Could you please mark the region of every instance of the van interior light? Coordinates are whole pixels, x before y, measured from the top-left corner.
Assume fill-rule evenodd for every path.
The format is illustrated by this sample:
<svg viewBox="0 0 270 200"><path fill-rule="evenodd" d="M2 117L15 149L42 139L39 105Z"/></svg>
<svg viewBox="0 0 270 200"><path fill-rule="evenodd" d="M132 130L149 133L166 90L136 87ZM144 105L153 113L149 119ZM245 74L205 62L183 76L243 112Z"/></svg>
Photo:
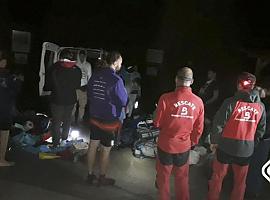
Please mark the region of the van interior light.
<svg viewBox="0 0 270 200"><path fill-rule="evenodd" d="M72 129L71 134L72 139L77 139L79 136L80 135L78 130L73 130Z"/></svg>

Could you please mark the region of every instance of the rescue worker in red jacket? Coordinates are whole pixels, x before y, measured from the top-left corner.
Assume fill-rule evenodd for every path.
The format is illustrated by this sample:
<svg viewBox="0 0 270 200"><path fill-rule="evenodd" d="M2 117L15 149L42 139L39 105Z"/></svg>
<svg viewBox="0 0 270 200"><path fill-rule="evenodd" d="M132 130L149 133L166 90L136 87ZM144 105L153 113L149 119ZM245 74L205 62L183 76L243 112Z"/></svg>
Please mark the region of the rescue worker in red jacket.
<svg viewBox="0 0 270 200"><path fill-rule="evenodd" d="M234 184L230 199L231 200L243 200L246 186L246 178L248 170L250 158L254 151L254 147L259 140L264 135L266 126L266 119L265 108L258 95L253 89L256 81L256 77L248 72L244 72L238 76L237 87L238 90L234 96L225 100L220 108L215 115L211 132L211 146L212 151L216 151L216 158L213 163L213 173L209 185L208 200L219 200L219 195L221 190L223 179L227 173L228 167L231 163L234 175Z"/></svg>
<svg viewBox="0 0 270 200"><path fill-rule="evenodd" d="M159 190L159 200L170 200L170 176L173 170L175 175L176 200L189 200L189 167L188 160L191 147L197 144L203 130L204 118L204 108L202 100L192 92L190 87L193 82L193 73L191 69L187 67L185 67L178 70L175 80L176 86L176 90L172 92L163 94L160 98L158 104L156 116L154 123L160 130L158 141L157 175L156 185Z"/></svg>

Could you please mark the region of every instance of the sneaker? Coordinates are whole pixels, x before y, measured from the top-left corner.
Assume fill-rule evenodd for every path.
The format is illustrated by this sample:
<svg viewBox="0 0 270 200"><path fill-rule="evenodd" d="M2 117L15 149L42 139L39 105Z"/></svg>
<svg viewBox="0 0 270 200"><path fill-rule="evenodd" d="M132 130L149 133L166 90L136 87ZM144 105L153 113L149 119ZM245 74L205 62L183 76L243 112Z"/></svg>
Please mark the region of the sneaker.
<svg viewBox="0 0 270 200"><path fill-rule="evenodd" d="M105 175L100 175L98 182L98 185L103 186L107 186L116 184L115 183L115 179L105 177Z"/></svg>
<svg viewBox="0 0 270 200"><path fill-rule="evenodd" d="M87 183L91 185L94 184L97 179L97 177L93 174L88 174L87 178L86 182L87 180Z"/></svg>

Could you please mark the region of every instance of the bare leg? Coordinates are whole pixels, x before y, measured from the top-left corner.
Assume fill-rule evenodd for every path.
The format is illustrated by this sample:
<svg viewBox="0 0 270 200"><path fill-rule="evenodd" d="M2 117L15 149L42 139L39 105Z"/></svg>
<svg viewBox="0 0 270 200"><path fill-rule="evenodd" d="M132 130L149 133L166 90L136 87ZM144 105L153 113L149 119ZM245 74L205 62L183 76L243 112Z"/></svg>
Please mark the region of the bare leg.
<svg viewBox="0 0 270 200"><path fill-rule="evenodd" d="M87 154L88 164L88 173L91 174L93 173L96 157L97 148L98 148L100 141L101 140L90 140L90 141Z"/></svg>
<svg viewBox="0 0 270 200"><path fill-rule="evenodd" d="M105 185L103 186L109 185L113 185L115 184L115 180L111 178L106 177L106 175L109 163L109 158L111 147L108 147L102 146L100 156L100 172L99 181L99 185Z"/></svg>
<svg viewBox="0 0 270 200"><path fill-rule="evenodd" d="M109 158L111 147L108 147L102 146L100 156L100 173L101 175L105 175L107 172L109 162Z"/></svg>
<svg viewBox="0 0 270 200"><path fill-rule="evenodd" d="M5 160L6 151L9 137L9 130L1 130L0 133L0 167L7 166L13 166L14 164L14 162L9 162Z"/></svg>

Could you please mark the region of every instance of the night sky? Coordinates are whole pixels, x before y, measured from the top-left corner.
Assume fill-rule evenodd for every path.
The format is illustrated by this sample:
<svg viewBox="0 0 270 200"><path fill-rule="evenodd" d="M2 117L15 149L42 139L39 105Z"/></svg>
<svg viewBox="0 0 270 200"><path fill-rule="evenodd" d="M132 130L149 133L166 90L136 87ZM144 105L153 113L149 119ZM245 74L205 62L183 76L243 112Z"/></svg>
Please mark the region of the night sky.
<svg viewBox="0 0 270 200"><path fill-rule="evenodd" d="M195 88L205 81L207 68L215 67L225 80L238 72L242 70L254 71L256 59L247 55L248 51L266 50L270 48L270 21L268 16L269 8L264 0L225 0L221 1L213 0L195 0L191 1L181 0L117 0L113 1L99 0L90 0L86 1L76 0L72 1L54 0L25 1L15 0L2 0L0 5L1 9L0 27L1 33L0 43L2 48L10 50L10 33L11 29L30 31L32 35L32 43L29 64L26 70L37 73L38 69L42 42L49 41L65 46L76 46L119 50L123 55L125 65L138 65L143 75L148 64L145 59L147 49L151 48L164 50L164 62L159 67L159 75L153 80L145 78L145 82L158 88L153 95L155 99L163 92L173 89L173 79L176 69L189 63L195 71Z"/></svg>
<svg viewBox="0 0 270 200"><path fill-rule="evenodd" d="M267 17L267 7L263 0L254 1L250 0L228 0L224 1L206 0L202 1L196 0L190 2L178 0L173 1L159 0L119 0L115 1L95 0L82 1L44 0L36 1L2 0L3 4L2 8L4 21L7 29L15 29L31 31L35 38L40 41L52 41L61 45L82 46L110 49L118 49L128 55L127 59L132 61L137 61L138 54L145 54L147 48L153 48L164 49L169 53L173 52L173 56L179 58L168 58L175 60L174 63L185 62L182 60L196 60L203 51L207 59L218 59L214 52L223 54L231 48L267 48L270 44L269 34L270 32L270 23ZM206 61L207 64L211 64L211 61Z"/></svg>

